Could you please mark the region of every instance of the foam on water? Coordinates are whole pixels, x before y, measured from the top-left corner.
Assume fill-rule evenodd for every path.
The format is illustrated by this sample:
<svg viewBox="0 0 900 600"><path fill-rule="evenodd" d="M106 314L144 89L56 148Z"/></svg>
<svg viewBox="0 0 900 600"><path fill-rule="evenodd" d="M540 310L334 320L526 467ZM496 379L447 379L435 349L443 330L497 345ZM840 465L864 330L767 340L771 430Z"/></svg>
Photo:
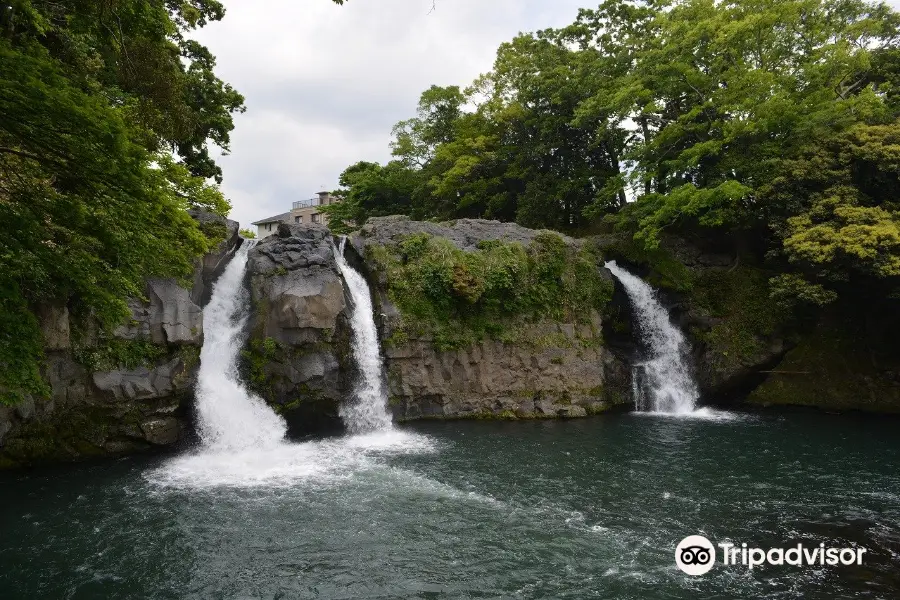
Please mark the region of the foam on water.
<svg viewBox="0 0 900 600"><path fill-rule="evenodd" d="M699 420L715 422L728 422L753 420L755 417L749 414L714 409L707 407L701 407L690 412L678 413L673 413L646 411L640 411L632 413L635 416L646 418L660 417L681 419L688 420Z"/></svg>
<svg viewBox="0 0 900 600"><path fill-rule="evenodd" d="M382 467L384 463L382 458L400 454L421 454L435 451L436 445L432 439L423 435L394 430L389 432L382 432L298 443L285 442L261 448L248 448L237 451L204 449L172 459L161 467L146 473L146 479L154 485L165 488L217 488L221 487L244 488L284 488L305 482L319 485L340 482L362 472Z"/></svg>
<svg viewBox="0 0 900 600"><path fill-rule="evenodd" d="M210 302L204 311L204 338L196 395L197 422L201 443L197 450L175 458L144 475L151 484L165 488L263 487L274 488L294 485L301 481L337 481L379 465L376 457L433 451L434 445L428 437L393 429L385 407L386 397L381 379L381 360L367 286L363 278L338 257L353 296L354 356L359 360L363 377L358 389L358 398L346 414L352 430L366 432L347 437L301 443L285 442L286 422L260 398L249 392L239 379L237 361L242 345L249 304L243 283L249 252L255 242L245 241L214 286Z"/></svg>

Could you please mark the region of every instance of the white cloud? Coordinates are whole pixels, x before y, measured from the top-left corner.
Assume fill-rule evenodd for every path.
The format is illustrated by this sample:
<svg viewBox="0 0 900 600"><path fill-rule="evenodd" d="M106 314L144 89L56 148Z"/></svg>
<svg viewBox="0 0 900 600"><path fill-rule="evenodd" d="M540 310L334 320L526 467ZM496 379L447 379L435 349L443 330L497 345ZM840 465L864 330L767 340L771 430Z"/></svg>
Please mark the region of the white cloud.
<svg viewBox="0 0 900 600"><path fill-rule="evenodd" d="M431 0L349 0L342 8L327 0L269 0L265 2L226 0L226 18L201 30L196 36L218 57L217 73L246 96L248 112L237 116L230 155L220 159L225 178L223 189L235 205L231 216L243 224L286 211L293 200L309 197L321 187L335 188L340 171L358 160L389 160L390 128L398 121L414 115L420 93L433 84L465 86L492 66L497 47L520 32L562 26L573 21L583 0L437 0L434 12Z"/></svg>

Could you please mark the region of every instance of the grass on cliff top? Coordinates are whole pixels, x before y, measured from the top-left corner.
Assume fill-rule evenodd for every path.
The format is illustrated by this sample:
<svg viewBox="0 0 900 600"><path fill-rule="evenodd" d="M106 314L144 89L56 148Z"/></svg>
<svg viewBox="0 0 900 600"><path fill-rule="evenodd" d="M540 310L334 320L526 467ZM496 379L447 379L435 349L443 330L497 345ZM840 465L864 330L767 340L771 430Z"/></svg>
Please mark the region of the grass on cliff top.
<svg viewBox="0 0 900 600"><path fill-rule="evenodd" d="M460 250L448 240L423 233L410 235L396 245L368 247L369 257L384 276L390 297L404 317L404 323L417 328L417 333L432 335L437 349L446 350L468 346L485 338L508 339L504 334L513 321L547 319L569 323L590 323L593 311L602 309L612 296L613 285L602 278L598 270L598 257L592 249L571 247L557 234L546 232L538 235L527 247L518 242L482 241L474 251Z"/></svg>

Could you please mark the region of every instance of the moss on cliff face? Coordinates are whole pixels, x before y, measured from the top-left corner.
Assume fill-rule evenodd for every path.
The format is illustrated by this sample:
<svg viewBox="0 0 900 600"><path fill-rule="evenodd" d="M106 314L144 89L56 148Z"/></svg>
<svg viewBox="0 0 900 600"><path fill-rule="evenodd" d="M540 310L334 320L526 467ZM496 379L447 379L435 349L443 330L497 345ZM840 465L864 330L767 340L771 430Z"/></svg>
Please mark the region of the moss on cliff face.
<svg viewBox="0 0 900 600"><path fill-rule="evenodd" d="M612 285L601 277L597 269L599 257L591 248L570 245L557 234L548 232L538 235L527 247L517 242L484 241L473 251L460 250L449 240L422 233L410 235L395 245L367 246L367 257L386 285L389 297L403 315L403 322L388 340L389 345L402 345L411 337L429 336L439 350L451 350L470 346L484 339L512 339L517 333L509 328L512 322L540 319L579 324L592 324L597 310L601 310L612 296Z"/></svg>
<svg viewBox="0 0 900 600"><path fill-rule="evenodd" d="M748 402L760 405L797 405L839 410L861 410L900 413L900 361L891 348L872 345L865 332L848 320L823 322L810 334L804 337L796 347L789 351L765 381L749 395Z"/></svg>
<svg viewBox="0 0 900 600"><path fill-rule="evenodd" d="M693 310L702 312L714 319L714 324L707 330L693 328L689 333L707 345L708 367L723 373L728 373L747 366L759 363L769 351L772 336L785 325L784 314L770 298L769 272L752 267L740 266L733 269L704 269L696 273L692 290L688 293L688 301Z"/></svg>
<svg viewBox="0 0 900 600"><path fill-rule="evenodd" d="M151 369L158 360L170 353L169 349L164 344L155 344L148 340L141 339L129 340L114 338L102 340L99 344L89 347L74 346L72 354L74 359L90 371L109 371L121 368L132 369L143 366Z"/></svg>
<svg viewBox="0 0 900 600"><path fill-rule="evenodd" d="M123 405L119 407L100 406L84 407L77 411L63 411L48 419L31 421L23 424L15 436L7 440L0 455L0 468L6 468L63 461L136 451L149 447L148 443L141 439L140 423L143 416L138 405Z"/></svg>
<svg viewBox="0 0 900 600"><path fill-rule="evenodd" d="M606 259L620 260L633 265L639 265L647 269L646 280L655 287L681 292L688 292L693 288L695 281L695 273L688 267L676 258L672 252L663 247L648 249L644 247L643 243L635 240L629 235L616 235L611 237L597 238L596 243L598 249Z"/></svg>

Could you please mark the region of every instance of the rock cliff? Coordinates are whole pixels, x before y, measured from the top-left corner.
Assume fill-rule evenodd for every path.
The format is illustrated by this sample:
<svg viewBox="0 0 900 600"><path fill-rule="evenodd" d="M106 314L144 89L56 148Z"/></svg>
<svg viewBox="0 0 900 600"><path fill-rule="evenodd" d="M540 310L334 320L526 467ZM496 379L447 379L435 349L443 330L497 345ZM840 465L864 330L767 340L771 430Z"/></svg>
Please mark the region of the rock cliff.
<svg viewBox="0 0 900 600"><path fill-rule="evenodd" d="M722 251L712 250L673 236L663 236L660 247L651 251L644 249L627 234L609 234L588 238L586 242L595 244L605 257L615 259L653 285L674 321L687 335L693 351L693 361L703 403L727 402L743 398L764 376L761 372L776 364L794 343L795 338L783 314L769 298L768 283L770 273L747 259ZM639 356L639 349L635 347L629 303L624 293L617 291L613 304L609 336L623 358L630 361Z"/></svg>
<svg viewBox="0 0 900 600"><path fill-rule="evenodd" d="M189 402L203 338L202 300L208 297L210 284L224 267L238 240L238 223L213 215L199 213L195 215L204 231L212 230L221 241L213 252L198 260L191 290L170 279L151 279L147 281L143 298L130 300L132 319L105 340L90 331L75 334L67 307L45 306L37 310L45 341L45 361L43 373L52 393L46 398L30 398L15 407L0 406L0 468L79 458L134 452L177 443L189 429Z"/></svg>
<svg viewBox="0 0 900 600"><path fill-rule="evenodd" d="M422 223L399 217L371 219L347 247L348 260L367 277L372 291L384 355L392 409L397 419L497 417L508 418L577 417L628 404L628 374L623 364L603 347L601 314L612 283L598 272L596 257L584 255L581 243L559 235L491 221L465 220L450 224ZM253 307L248 345L244 353L244 372L253 389L284 414L295 433L338 423L339 402L349 395L356 372L350 355L349 300L333 256L333 243L328 230L320 226L282 225L276 234L262 241L251 251L249 273ZM437 269L428 288L435 298L409 287L423 272L397 272L393 261L402 255L408 269ZM418 243L425 262L437 255L441 265L418 264L406 252ZM419 302L418 309L444 311L426 317L409 303Z"/></svg>
<svg viewBox="0 0 900 600"><path fill-rule="evenodd" d="M604 346L602 315L612 285L609 276L598 269L598 256L587 254L583 243L551 232L530 230L511 223L467 219L445 224L415 222L403 217L372 218L350 241L373 288L385 355L391 407L398 419L450 417L488 417L521 418L579 417L630 404L627 367Z"/></svg>
<svg viewBox="0 0 900 600"><path fill-rule="evenodd" d="M338 405L347 392L347 383L352 373L352 365L347 364L346 357L349 350L349 329L346 312L347 301L342 280L334 258L331 233L325 227L318 225L293 225L281 224L277 233L264 239L249 253L249 269L252 309L248 344L243 354L244 374L249 385L286 417L294 434L339 424Z"/></svg>

